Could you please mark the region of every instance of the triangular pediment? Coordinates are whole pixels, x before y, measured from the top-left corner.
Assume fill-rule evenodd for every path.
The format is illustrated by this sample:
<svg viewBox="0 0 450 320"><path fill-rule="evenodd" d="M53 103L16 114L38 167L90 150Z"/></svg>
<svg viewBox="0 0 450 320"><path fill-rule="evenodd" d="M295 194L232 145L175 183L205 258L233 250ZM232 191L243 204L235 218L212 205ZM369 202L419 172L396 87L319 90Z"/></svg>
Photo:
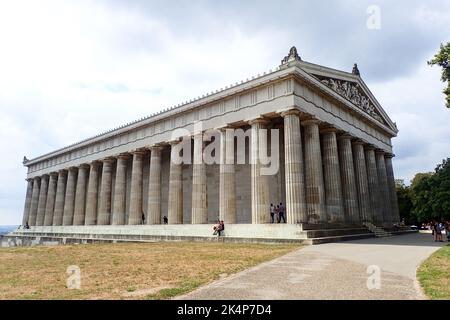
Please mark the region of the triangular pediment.
<svg viewBox="0 0 450 320"><path fill-rule="evenodd" d="M366 94L363 87L357 82L336 79L336 78L314 75L320 82L330 88L341 96L349 101L354 105L368 114L373 118L378 121L386 125L387 125L386 121L384 120L380 111L376 106L376 104L371 99L368 94Z"/></svg>
<svg viewBox="0 0 450 320"><path fill-rule="evenodd" d="M362 79L358 74L354 74L317 65L308 62L302 61L295 64L313 79L309 80L317 81L317 85L331 89L335 94L344 99L356 108L360 110L382 125L397 133L398 129L393 121L389 117Z"/></svg>

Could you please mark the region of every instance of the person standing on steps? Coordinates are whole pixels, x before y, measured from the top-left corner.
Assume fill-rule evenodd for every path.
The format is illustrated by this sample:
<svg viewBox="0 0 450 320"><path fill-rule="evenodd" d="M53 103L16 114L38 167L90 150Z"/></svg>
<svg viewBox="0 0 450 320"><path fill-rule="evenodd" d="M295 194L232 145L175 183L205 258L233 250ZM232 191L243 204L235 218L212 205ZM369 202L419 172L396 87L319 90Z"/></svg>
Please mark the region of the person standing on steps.
<svg viewBox="0 0 450 320"><path fill-rule="evenodd" d="M286 223L285 216L284 217L285 212L285 208L283 204L284 203L280 203L279 208L279 217L278 221L280 224L281 220L282 219L283 219L283 223Z"/></svg>
<svg viewBox="0 0 450 320"><path fill-rule="evenodd" d="M272 225L274 222L275 208L273 204L271 202L270 207L270 211L271 221Z"/></svg>

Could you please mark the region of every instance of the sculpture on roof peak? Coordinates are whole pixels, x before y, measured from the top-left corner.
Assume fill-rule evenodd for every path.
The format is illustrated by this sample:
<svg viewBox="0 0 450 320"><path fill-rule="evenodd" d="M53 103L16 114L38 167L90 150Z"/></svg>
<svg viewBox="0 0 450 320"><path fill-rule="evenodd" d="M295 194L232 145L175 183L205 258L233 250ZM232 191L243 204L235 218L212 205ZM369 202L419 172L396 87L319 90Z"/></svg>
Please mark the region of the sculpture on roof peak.
<svg viewBox="0 0 450 320"><path fill-rule="evenodd" d="M354 63L352 71L352 74L357 75L359 76L360 74L360 72L358 68L357 63Z"/></svg>
<svg viewBox="0 0 450 320"><path fill-rule="evenodd" d="M298 54L297 50L295 46L292 46L290 50L288 55L283 58L281 62L282 65L292 61L298 60L296 61L302 61L300 56Z"/></svg>

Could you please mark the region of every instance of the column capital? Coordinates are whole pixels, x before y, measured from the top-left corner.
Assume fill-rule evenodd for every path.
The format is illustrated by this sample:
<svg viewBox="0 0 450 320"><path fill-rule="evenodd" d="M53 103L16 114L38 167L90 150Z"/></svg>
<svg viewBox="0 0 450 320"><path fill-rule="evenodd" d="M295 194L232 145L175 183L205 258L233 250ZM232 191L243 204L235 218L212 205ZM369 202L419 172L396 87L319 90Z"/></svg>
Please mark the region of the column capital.
<svg viewBox="0 0 450 320"><path fill-rule="evenodd" d="M112 164L115 160L116 159L112 157L108 157L106 158L98 160L104 164Z"/></svg>
<svg viewBox="0 0 450 320"><path fill-rule="evenodd" d="M322 134L333 133L337 133L338 131L339 130L333 127L325 127L321 129L320 128L320 133Z"/></svg>
<svg viewBox="0 0 450 320"><path fill-rule="evenodd" d="M73 167L69 167L67 170L69 171L67 172L76 171L78 170L78 167L75 166L71 166Z"/></svg>
<svg viewBox="0 0 450 320"><path fill-rule="evenodd" d="M349 134L345 133L341 135L340 135L337 137L339 141L340 140L352 140L354 137Z"/></svg>
<svg viewBox="0 0 450 320"><path fill-rule="evenodd" d="M234 130L237 128L231 125L224 125L219 127L214 128L214 130L221 132L226 132L226 130Z"/></svg>
<svg viewBox="0 0 450 320"><path fill-rule="evenodd" d="M191 136L192 139L199 138L200 136L202 139L205 134L205 132L203 131L197 132L199 131L192 133Z"/></svg>
<svg viewBox="0 0 450 320"><path fill-rule="evenodd" d="M78 169L89 169L90 167L90 165L88 164L82 164L78 166Z"/></svg>
<svg viewBox="0 0 450 320"><path fill-rule="evenodd" d="M102 161L96 160L89 162L89 164L88 164L91 168L94 167L98 166L102 163L100 162Z"/></svg>
<svg viewBox="0 0 450 320"><path fill-rule="evenodd" d="M126 160L130 158L130 154L128 153L122 153L116 156L117 159L121 159Z"/></svg>
<svg viewBox="0 0 450 320"><path fill-rule="evenodd" d="M30 182L30 181L34 181L34 179L32 178L26 178L25 181Z"/></svg>
<svg viewBox="0 0 450 320"><path fill-rule="evenodd" d="M368 151L372 151L376 149L375 148L374 146L370 144L366 144L364 147L364 149Z"/></svg>
<svg viewBox="0 0 450 320"><path fill-rule="evenodd" d="M35 181L40 181L41 179L41 177L39 176L37 176L32 179Z"/></svg>
<svg viewBox="0 0 450 320"><path fill-rule="evenodd" d="M249 125L258 124L266 125L270 122L269 120L262 117L258 117L258 118L247 120L246 121Z"/></svg>
<svg viewBox="0 0 450 320"><path fill-rule="evenodd" d="M353 140L352 143L352 144L357 145L363 145L364 147L365 143L365 142L359 139L355 139L357 140Z"/></svg>
<svg viewBox="0 0 450 320"><path fill-rule="evenodd" d="M60 169L59 171L58 169L58 174L64 175L67 174L67 169Z"/></svg>
<svg viewBox="0 0 450 320"><path fill-rule="evenodd" d="M378 155L380 155L380 154L384 156L385 155L385 151L381 149L375 149L375 153Z"/></svg>
<svg viewBox="0 0 450 320"><path fill-rule="evenodd" d="M180 139L176 139L174 140L168 141L168 144L171 146L178 145L181 141Z"/></svg>
<svg viewBox="0 0 450 320"><path fill-rule="evenodd" d="M302 120L300 124L303 126L319 125L322 122L317 119L313 118L310 119Z"/></svg>
<svg viewBox="0 0 450 320"><path fill-rule="evenodd" d="M42 176L41 174L41 179L48 178L49 176L49 174L43 174Z"/></svg>
<svg viewBox="0 0 450 320"><path fill-rule="evenodd" d="M385 153L385 157L389 159L391 159L395 157L395 154L391 153Z"/></svg>
<svg viewBox="0 0 450 320"><path fill-rule="evenodd" d="M294 107L293 108L279 111L276 112L283 117L290 115L295 115L300 116L301 112L301 111Z"/></svg>
<svg viewBox="0 0 450 320"><path fill-rule="evenodd" d="M159 144L155 144L147 146L146 145L146 149L152 152L153 151L157 151L157 150L161 151L164 147L164 145L160 143Z"/></svg>
<svg viewBox="0 0 450 320"><path fill-rule="evenodd" d="M51 172L50 171L49 176L53 177L57 177L58 176L58 172Z"/></svg>
<svg viewBox="0 0 450 320"><path fill-rule="evenodd" d="M146 149L144 148L139 148L131 150L128 152L133 155L144 155L146 153Z"/></svg>

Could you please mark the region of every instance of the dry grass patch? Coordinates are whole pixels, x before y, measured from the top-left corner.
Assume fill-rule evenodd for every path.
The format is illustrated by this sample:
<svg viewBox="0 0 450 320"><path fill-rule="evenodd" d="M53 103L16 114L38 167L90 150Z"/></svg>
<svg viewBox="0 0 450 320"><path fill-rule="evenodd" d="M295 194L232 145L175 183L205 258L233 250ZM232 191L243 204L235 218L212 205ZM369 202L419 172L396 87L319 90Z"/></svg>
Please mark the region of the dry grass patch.
<svg viewBox="0 0 450 320"><path fill-rule="evenodd" d="M4 248L0 249L0 299L161 299L168 298L191 291L201 285L224 276L224 274L231 274L287 253L299 247L299 245L269 245L249 244L191 243L184 242L176 243L165 242L159 243L94 244L88 245L69 245L65 246ZM81 290L68 290L66 282L68 277L67 266L77 265L81 271Z"/></svg>
<svg viewBox="0 0 450 320"><path fill-rule="evenodd" d="M417 273L419 281L427 296L432 299L437 299L450 300L450 244L438 250L425 261L422 263Z"/></svg>

